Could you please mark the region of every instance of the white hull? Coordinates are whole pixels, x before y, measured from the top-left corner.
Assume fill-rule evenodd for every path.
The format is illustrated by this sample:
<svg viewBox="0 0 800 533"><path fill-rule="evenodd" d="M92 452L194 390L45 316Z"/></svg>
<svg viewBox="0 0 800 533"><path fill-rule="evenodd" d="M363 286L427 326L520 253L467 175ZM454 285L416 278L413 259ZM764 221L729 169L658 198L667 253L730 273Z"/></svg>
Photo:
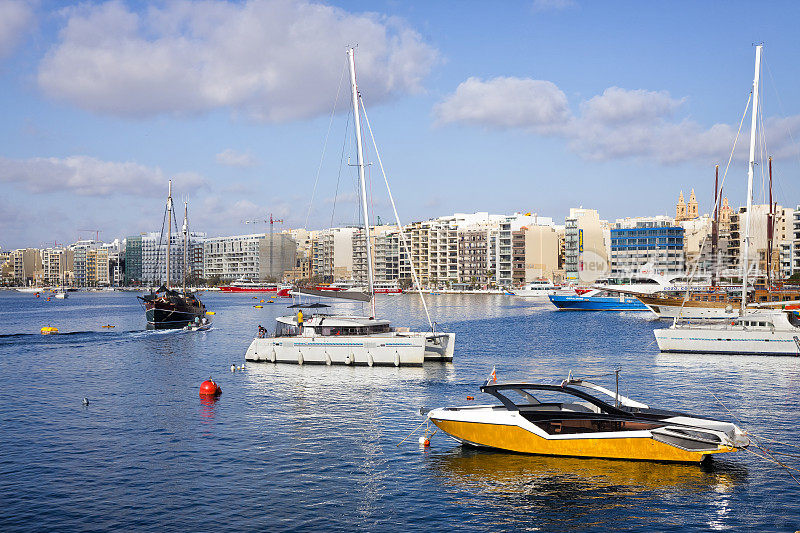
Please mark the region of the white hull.
<svg viewBox="0 0 800 533"><path fill-rule="evenodd" d="M800 331L759 331L739 329L706 329L682 327L659 329L654 331L659 350L663 352L722 354L771 355L800 355Z"/></svg>
<svg viewBox="0 0 800 533"><path fill-rule="evenodd" d="M738 309L731 306L730 310L719 307L698 307L667 305L653 305L644 303L650 310L660 318L667 319L687 319L696 320L700 319L705 320L717 320L728 319L738 317Z"/></svg>
<svg viewBox="0 0 800 533"><path fill-rule="evenodd" d="M436 361L447 362L452 361L454 348L454 333L431 334L419 333L367 336L298 336L258 338L253 340L244 358L248 361L299 364L313 364L367 366L422 366L424 361Z"/></svg>
<svg viewBox="0 0 800 533"><path fill-rule="evenodd" d="M66 299L68 296L66 292L60 292L55 294L55 298L58 299Z"/></svg>
<svg viewBox="0 0 800 533"><path fill-rule="evenodd" d="M534 290L527 290L521 289L521 290L512 291L515 296L523 297L540 301L545 302L549 301L548 299L549 295L558 293L554 290L550 291Z"/></svg>

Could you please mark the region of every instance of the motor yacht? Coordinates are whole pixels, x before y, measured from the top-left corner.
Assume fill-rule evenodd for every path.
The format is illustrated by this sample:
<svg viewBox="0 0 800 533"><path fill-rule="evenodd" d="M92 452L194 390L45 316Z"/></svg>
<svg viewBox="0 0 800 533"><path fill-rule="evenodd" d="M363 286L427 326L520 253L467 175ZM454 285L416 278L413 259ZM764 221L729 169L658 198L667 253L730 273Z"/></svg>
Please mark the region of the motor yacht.
<svg viewBox="0 0 800 533"><path fill-rule="evenodd" d="M653 408L590 382L570 377L558 384L510 383L487 383L479 389L499 400L500 405L493 404L433 409L427 413L428 418L441 430L461 444L531 454L617 459L680 462L701 462L711 455L736 451L750 445L745 433L734 424L674 411ZM597 397L598 393L609 398L604 400Z"/></svg>
<svg viewBox="0 0 800 533"><path fill-rule="evenodd" d="M550 302L560 310L583 311L647 311L647 308L637 297L629 296L621 292L615 292L604 290L592 289L582 294L555 294L549 296Z"/></svg>
<svg viewBox="0 0 800 533"><path fill-rule="evenodd" d="M516 290L512 291L513 295L527 298L531 298L546 301L549 296L557 293L558 289L549 279L537 279Z"/></svg>

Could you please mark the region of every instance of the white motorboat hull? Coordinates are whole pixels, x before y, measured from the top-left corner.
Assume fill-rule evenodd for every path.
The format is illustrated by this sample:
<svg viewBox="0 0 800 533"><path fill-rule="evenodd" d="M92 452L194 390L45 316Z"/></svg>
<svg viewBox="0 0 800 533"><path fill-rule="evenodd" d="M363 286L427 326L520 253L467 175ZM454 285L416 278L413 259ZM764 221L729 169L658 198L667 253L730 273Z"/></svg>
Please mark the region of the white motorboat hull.
<svg viewBox="0 0 800 533"><path fill-rule="evenodd" d="M255 338L245 354L246 361L303 364L314 364L368 366L421 366L425 360L425 349L427 342L425 334L369 336L364 337L354 336L341 337L333 336L308 336Z"/></svg>
<svg viewBox="0 0 800 533"><path fill-rule="evenodd" d="M800 332L780 331L761 331L734 329L727 330L678 327L654 330L656 341L661 352L723 354L767 355L800 355Z"/></svg>
<svg viewBox="0 0 800 533"><path fill-rule="evenodd" d="M549 301L548 298L551 294L556 294L558 291L541 291L525 290L521 289L521 290L512 291L515 296L522 297L538 301L547 302Z"/></svg>
<svg viewBox="0 0 800 533"><path fill-rule="evenodd" d="M665 319L672 319L709 320L717 320L728 319L738 316L738 308L727 309L723 307L680 306L666 305L654 305L644 302L649 309L660 318Z"/></svg>

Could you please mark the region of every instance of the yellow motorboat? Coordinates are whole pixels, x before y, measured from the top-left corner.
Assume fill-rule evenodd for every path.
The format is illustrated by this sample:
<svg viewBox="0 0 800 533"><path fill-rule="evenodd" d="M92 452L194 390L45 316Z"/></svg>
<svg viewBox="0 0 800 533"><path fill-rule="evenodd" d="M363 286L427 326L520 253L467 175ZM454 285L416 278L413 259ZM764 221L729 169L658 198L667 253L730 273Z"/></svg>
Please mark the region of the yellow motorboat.
<svg viewBox="0 0 800 533"><path fill-rule="evenodd" d="M701 462L710 455L735 451L749 446L749 438L734 424L650 407L592 383L571 377L556 385L525 383L485 384L480 390L500 400L500 405L484 405L440 408L429 411L426 415L436 426L462 444L516 452L545 455L675 462ZM603 401L585 389L608 396L612 399Z"/></svg>
<svg viewBox="0 0 800 533"><path fill-rule="evenodd" d="M256 309L260 309L264 307L261 305L256 305L254 306Z"/></svg>
<svg viewBox="0 0 800 533"><path fill-rule="evenodd" d="M43 335L49 335L58 334L59 331L57 327L46 326L41 328L40 333Z"/></svg>

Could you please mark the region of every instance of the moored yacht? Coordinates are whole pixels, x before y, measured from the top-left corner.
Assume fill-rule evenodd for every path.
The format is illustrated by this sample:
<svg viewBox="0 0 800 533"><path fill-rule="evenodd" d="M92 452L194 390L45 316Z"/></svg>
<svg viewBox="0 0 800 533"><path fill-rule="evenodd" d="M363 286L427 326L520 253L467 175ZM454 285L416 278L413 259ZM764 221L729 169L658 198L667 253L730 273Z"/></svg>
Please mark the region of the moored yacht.
<svg viewBox="0 0 800 533"><path fill-rule="evenodd" d="M743 431L733 424L674 411L653 408L586 381L570 377L559 384L512 383L483 385L480 390L496 398L500 404L440 408L429 411L426 415L437 427L462 444L522 453L563 456L678 462L700 462L714 454L736 451L749 445L749 440ZM608 399L600 399L593 393L600 393Z"/></svg>
<svg viewBox="0 0 800 533"><path fill-rule="evenodd" d="M630 296L620 292L611 292L597 289L593 289L581 294L555 294L549 296L550 302L560 310L581 311L647 311L647 307L639 301L636 297Z"/></svg>
<svg viewBox="0 0 800 533"><path fill-rule="evenodd" d="M438 361L453 361L455 333L436 332L424 299L420 293L421 301L431 328L430 332L412 332L408 328L392 327L389 321L376 318L375 305L375 283L373 271L373 241L368 238L365 246L367 283L365 291L350 284L333 287L327 286L310 289L299 288L295 294L360 301L369 305L371 311L368 316L330 315L319 311L329 306L319 303L307 304L299 303L289 307L298 309L296 315L278 316L273 336L268 335L260 328L258 336L251 342L245 357L247 361L266 361L278 363L319 364L418 366L427 360ZM347 51L351 83L355 140L360 190L361 212L365 235L370 236L369 213L367 199L362 142L360 97L356 83L354 52L352 48ZM413 263L411 263L411 275L417 289L419 283ZM403 246L407 248L399 218L395 212ZM310 316L304 316L303 309L310 310Z"/></svg>
<svg viewBox="0 0 800 533"><path fill-rule="evenodd" d="M544 279L537 279L516 290L511 292L516 296L547 301L547 297L557 293L558 289L550 280L542 278Z"/></svg>

